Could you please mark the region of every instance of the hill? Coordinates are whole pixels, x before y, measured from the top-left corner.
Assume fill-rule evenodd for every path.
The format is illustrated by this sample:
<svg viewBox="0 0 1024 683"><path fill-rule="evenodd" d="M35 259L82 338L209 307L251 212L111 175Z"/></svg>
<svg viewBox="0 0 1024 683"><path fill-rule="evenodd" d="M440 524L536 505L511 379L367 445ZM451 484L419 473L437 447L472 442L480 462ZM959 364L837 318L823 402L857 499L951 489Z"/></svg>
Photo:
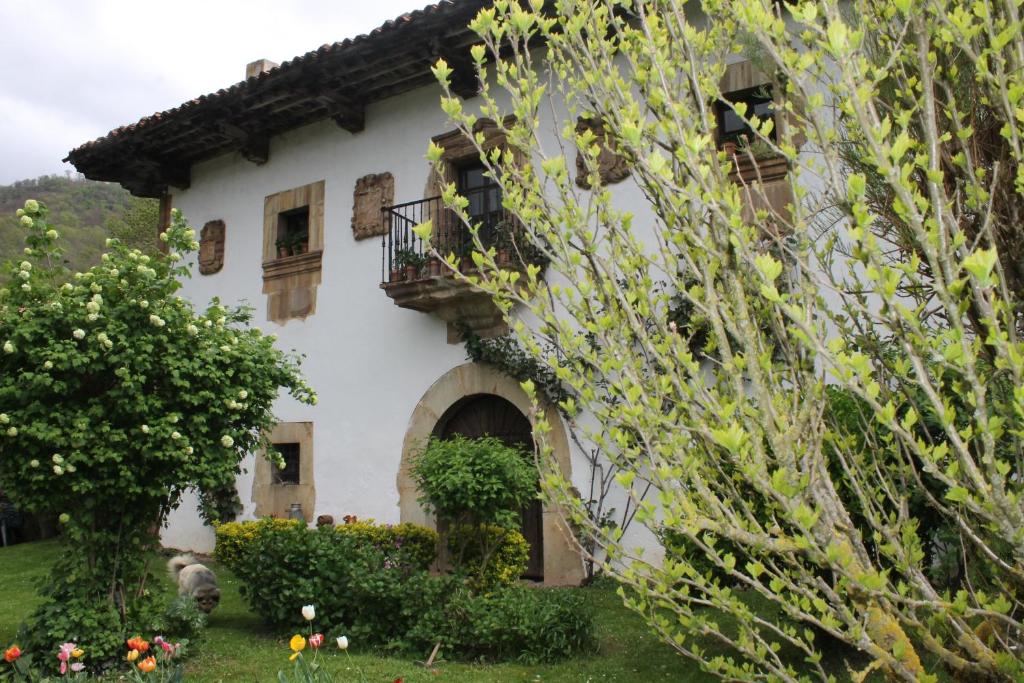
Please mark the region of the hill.
<svg viewBox="0 0 1024 683"><path fill-rule="evenodd" d="M61 234L67 267L76 272L97 263L107 237L116 237L141 248L152 248L158 211L156 200L134 198L119 185L88 180L80 176L47 175L37 178L18 181L10 185L0 186L0 263L20 257L24 246L24 231L19 225L15 213L31 197L48 206L50 221Z"/></svg>

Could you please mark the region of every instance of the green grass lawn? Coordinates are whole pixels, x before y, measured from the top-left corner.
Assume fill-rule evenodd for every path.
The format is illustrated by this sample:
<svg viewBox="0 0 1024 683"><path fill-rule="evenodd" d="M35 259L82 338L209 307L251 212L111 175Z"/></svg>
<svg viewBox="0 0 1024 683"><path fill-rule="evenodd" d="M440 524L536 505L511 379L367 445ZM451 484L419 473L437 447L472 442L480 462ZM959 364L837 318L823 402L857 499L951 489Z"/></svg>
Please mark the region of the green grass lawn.
<svg viewBox="0 0 1024 683"><path fill-rule="evenodd" d="M335 649L325 648L328 664L338 681L359 680L354 667L360 667L369 681L390 683L400 676L407 683L431 681L540 681L544 682L629 681L703 681L708 677L652 635L640 618L625 608L608 583L598 587L578 589L596 609L600 646L598 654L549 665L442 663L431 673L408 658L380 656L363 651L357 641L350 644L351 661ZM274 681L278 670L288 666L288 638L293 634L271 632L246 606L238 593L238 580L224 568L214 565L222 590L222 600L201 640L195 645L185 673L188 681ZM13 640L20 622L38 604L37 592L60 548L56 542L48 541L0 548L0 646L6 647ZM170 592L170 582L162 579L162 570L157 580Z"/></svg>

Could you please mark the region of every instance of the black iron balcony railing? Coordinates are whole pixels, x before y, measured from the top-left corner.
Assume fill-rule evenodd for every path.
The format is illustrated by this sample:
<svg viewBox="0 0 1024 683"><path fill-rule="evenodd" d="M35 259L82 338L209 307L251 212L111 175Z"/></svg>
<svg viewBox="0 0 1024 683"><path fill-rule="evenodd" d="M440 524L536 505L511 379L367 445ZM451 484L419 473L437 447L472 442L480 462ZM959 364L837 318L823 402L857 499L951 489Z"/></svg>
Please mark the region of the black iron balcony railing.
<svg viewBox="0 0 1024 683"><path fill-rule="evenodd" d="M444 207L441 196L382 208L382 220L387 232L382 236L382 281L386 283L414 279L441 274L441 264L430 258L425 241L414 232L413 228L429 220L433 223L430 244L443 259L454 253L456 260L468 258L474 249L473 237L469 229L454 212ZM486 187L462 193L470 202L469 209L473 214L472 221L479 226L478 234L484 246L506 249L512 245L515 221L500 205L495 189Z"/></svg>

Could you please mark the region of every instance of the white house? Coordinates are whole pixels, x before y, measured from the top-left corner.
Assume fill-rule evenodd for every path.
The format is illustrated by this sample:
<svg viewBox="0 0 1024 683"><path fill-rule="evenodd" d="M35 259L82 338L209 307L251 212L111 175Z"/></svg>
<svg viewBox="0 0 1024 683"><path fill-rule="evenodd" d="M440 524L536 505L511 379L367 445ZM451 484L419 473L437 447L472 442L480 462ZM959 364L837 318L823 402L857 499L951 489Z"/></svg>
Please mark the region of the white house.
<svg viewBox="0 0 1024 683"><path fill-rule="evenodd" d="M461 321L486 336L503 328L485 297L428 266L405 275L406 248L420 249L408 228L426 217L434 217L440 238L456 249L465 234L447 221L424 153L431 138L444 146L449 177L472 197L472 211L498 234L505 228L497 191L481 173L474 150L454 130L439 107L440 90L428 68L441 56L456 69L455 89L472 107L476 84L467 50L474 40L466 25L485 0L446 0L386 23L368 35L325 46L279 65L264 61L248 65L245 81L113 131L70 152L68 159L89 178L118 182L139 196L160 197L165 217L173 204L202 232L198 269L182 291L202 305L214 296L255 306L257 325L278 336L280 347L305 353L304 374L320 396L317 406L303 406L284 397L274 407L281 422L272 434L289 466L274 473L263 458L251 457L237 485L246 517L287 514L295 503L309 521L321 514L428 523L406 470L410 453L430 435L493 433L513 443L530 441L529 401L517 381L486 365L468 362L455 325ZM579 582L583 566L557 510L538 508L524 515L524 531L533 549L528 576L554 585ZM187 499L171 517L162 537L168 546L209 551L214 538ZM556 457L563 472L585 491L590 474L584 456L573 448L557 410L547 408ZM762 81L748 62L729 68L729 92L763 106ZM622 205L644 207L639 190L609 155L604 171ZM657 544L644 528L631 528L632 542L658 552ZM768 185L786 173L764 164L760 172ZM719 129L727 132L733 123L723 111ZM788 186L780 181L774 190L785 198ZM503 141L485 126L491 145Z"/></svg>

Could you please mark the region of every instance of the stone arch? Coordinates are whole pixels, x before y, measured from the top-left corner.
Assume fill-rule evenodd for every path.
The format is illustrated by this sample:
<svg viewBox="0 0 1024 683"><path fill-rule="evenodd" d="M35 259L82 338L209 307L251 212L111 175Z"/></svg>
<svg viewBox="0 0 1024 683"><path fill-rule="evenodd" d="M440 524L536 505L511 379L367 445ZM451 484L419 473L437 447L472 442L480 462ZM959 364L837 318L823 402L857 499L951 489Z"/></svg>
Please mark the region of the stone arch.
<svg viewBox="0 0 1024 683"><path fill-rule="evenodd" d="M450 407L466 397L481 394L492 394L508 400L533 422L530 400L516 380L485 364L467 363L446 372L427 390L414 409L408 425L403 443L402 458L397 478L401 522L414 522L434 529L435 521L417 502L418 492L409 472L409 462L412 455L433 433L438 423ZM571 531L565 524L557 507L545 505L543 510L544 568L544 584L549 585L578 585L583 577L583 565L579 554L575 549ZM563 476L571 478L571 459L569 443L560 415L553 406L546 406L545 418L551 427L549 437L554 457Z"/></svg>

